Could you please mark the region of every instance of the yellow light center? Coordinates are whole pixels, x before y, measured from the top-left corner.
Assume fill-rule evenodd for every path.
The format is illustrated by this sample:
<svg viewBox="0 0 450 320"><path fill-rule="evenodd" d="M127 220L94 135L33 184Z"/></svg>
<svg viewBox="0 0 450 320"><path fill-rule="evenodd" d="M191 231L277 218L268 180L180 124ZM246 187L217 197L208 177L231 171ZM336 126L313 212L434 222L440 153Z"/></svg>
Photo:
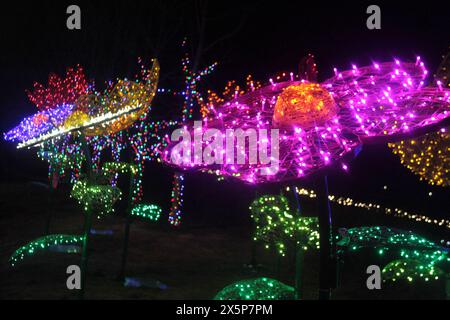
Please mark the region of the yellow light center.
<svg viewBox="0 0 450 320"><path fill-rule="evenodd" d="M303 84L293 85L285 88L282 93L278 96L273 115L274 124L281 127L297 127L306 128L322 124L335 116L337 112L337 107L331 94L325 89L318 84L314 83L301 83Z"/></svg>

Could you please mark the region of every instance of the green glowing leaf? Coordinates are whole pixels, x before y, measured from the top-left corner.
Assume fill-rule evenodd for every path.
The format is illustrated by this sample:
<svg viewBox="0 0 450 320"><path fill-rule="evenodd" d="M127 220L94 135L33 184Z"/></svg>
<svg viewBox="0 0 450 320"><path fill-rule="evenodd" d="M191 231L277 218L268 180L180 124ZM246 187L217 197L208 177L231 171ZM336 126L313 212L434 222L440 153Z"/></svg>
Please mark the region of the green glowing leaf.
<svg viewBox="0 0 450 320"><path fill-rule="evenodd" d="M214 298L214 300L293 300L295 297L295 292L293 288L278 281L277 280L263 277L263 278L244 280L231 284L220 291Z"/></svg>
<svg viewBox="0 0 450 320"><path fill-rule="evenodd" d="M51 247L55 246L66 245L82 245L83 236L73 235L48 235L32 241L16 250L12 255L9 260L9 261L13 267L20 261L21 261L27 257L34 255L40 252L48 251ZM73 253L70 250L66 253Z"/></svg>
<svg viewBox="0 0 450 320"><path fill-rule="evenodd" d="M399 280L403 280L411 282L417 279L421 279L427 282L434 280L439 280L444 273L439 267L437 267L432 263L427 263L423 261L410 259L399 259L391 262L383 268L382 273L383 277L383 281L390 281L394 282Z"/></svg>
<svg viewBox="0 0 450 320"><path fill-rule="evenodd" d="M159 206L155 205L139 204L134 207L131 212L131 215L134 216L146 219L153 221L158 221L161 215L162 211L162 210Z"/></svg>
<svg viewBox="0 0 450 320"><path fill-rule="evenodd" d="M74 198L84 207L84 210L88 210L91 209L100 214L108 214L114 212L114 205L117 200L119 200L122 194L119 188L109 185L89 185L85 180L80 180L75 183L72 190L71 195Z"/></svg>

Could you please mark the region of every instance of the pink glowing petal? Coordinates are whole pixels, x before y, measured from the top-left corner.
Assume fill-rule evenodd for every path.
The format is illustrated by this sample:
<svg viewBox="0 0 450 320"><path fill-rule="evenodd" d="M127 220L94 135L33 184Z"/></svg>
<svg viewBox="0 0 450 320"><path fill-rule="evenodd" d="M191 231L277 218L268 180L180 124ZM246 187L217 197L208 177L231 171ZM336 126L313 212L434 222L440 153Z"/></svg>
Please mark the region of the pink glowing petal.
<svg viewBox="0 0 450 320"><path fill-rule="evenodd" d="M352 100L357 103L360 102L361 106L368 105L385 96L388 91L390 96L395 96L410 91L416 90L424 83L421 83L427 73L423 64L411 63L404 63L398 64L394 62L388 62L386 63L378 63L374 65L358 68L356 73L355 70L345 71L334 77L327 80L323 83L332 94L335 99L340 105L346 105Z"/></svg>
<svg viewBox="0 0 450 320"><path fill-rule="evenodd" d="M352 131L363 139L369 137L383 137L406 133L411 133L416 130L424 129L428 126L436 125L450 116L450 90L430 87L421 89L394 97L395 104L391 105L375 105L375 111L371 109L362 109L358 114L364 121L371 124L369 128L363 128L360 126L355 126Z"/></svg>

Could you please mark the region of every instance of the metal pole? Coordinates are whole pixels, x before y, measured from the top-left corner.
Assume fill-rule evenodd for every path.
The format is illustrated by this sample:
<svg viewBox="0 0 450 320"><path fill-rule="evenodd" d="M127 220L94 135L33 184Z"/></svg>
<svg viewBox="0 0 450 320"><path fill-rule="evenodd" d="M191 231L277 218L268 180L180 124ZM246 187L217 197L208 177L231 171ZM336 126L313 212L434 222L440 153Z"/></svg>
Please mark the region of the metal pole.
<svg viewBox="0 0 450 320"><path fill-rule="evenodd" d="M450 300L450 273L448 273L445 278L445 286L446 296L446 300Z"/></svg>
<svg viewBox="0 0 450 320"><path fill-rule="evenodd" d="M123 281L125 277L126 259L127 261L128 247L129 237L131 220L129 214L128 210L127 212L126 221L125 225L124 234L124 239L122 255L121 260L121 265L119 273L118 278L119 281Z"/></svg>
<svg viewBox="0 0 450 320"><path fill-rule="evenodd" d="M84 299L85 288L88 259L88 249L89 239L91 228L91 219L92 213L91 208L88 208L86 215L84 229L83 246L82 250L81 267L81 282L80 299Z"/></svg>
<svg viewBox="0 0 450 320"><path fill-rule="evenodd" d="M328 300L330 299L332 284L336 269L333 262L333 258L334 256L332 246L333 241L332 232L332 214L328 196L328 181L327 176L324 176L322 181L319 184L317 192L319 209L318 216L319 214L320 244L320 260L319 293L319 300Z"/></svg>
<svg viewBox="0 0 450 320"><path fill-rule="evenodd" d="M125 277L126 259L127 261L128 248L130 229L131 221L132 199L134 183L134 177L130 171L130 181L129 194L128 203L126 211L126 218L124 234L124 239L122 255L121 262L121 266L119 271L118 280L123 281Z"/></svg>
<svg viewBox="0 0 450 320"><path fill-rule="evenodd" d="M302 245L303 240L300 235L296 233L295 240L296 241L295 246L295 299L298 300L302 299L303 295L303 274L304 254L303 250ZM295 202L297 207L296 215L299 219L301 216L301 209L300 200L298 196L296 186L292 186L291 188L294 195Z"/></svg>
<svg viewBox="0 0 450 320"><path fill-rule="evenodd" d="M48 207L47 208L47 216L45 226L45 234L48 235L50 234L50 227L54 209L54 193L56 189L55 189L54 185L55 173L52 168L51 174L51 178L48 195L47 202Z"/></svg>

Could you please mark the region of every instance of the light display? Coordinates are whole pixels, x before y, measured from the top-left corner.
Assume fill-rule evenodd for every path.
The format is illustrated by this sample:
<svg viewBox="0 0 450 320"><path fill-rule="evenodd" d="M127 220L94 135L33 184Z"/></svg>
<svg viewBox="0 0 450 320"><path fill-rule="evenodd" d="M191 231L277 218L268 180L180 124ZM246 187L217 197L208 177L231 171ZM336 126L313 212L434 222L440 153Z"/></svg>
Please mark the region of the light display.
<svg viewBox="0 0 450 320"><path fill-rule="evenodd" d="M49 140L58 139L65 135L69 134L73 132L77 133L85 129L88 129L92 127L97 128L106 128L110 125L123 116L134 113L140 109L140 105L135 106L128 106L115 113L108 112L97 116L86 118L86 114L81 112L75 114L75 116L70 119L70 123L74 126L63 126L55 128L36 137L32 137L24 142L18 144L18 148L38 146Z"/></svg>
<svg viewBox="0 0 450 320"><path fill-rule="evenodd" d="M341 239L337 244L340 248L338 253L342 254L346 252L350 253L358 251L365 248L375 250L379 256L387 256L394 259L383 268L383 281L395 281L399 279L405 279L410 282L417 278L421 278L428 282L430 279L437 280L443 273L438 265L444 265L450 263L449 249L440 246L435 243L412 232L380 226L373 226L371 227L360 227L348 229L340 229L340 235Z"/></svg>
<svg viewBox="0 0 450 320"><path fill-rule="evenodd" d="M421 261L412 259L398 259L391 262L384 267L382 271L382 277L384 282L392 281L395 282L400 280L404 280L410 282L414 281L415 279L419 279L423 280L427 282L431 280L439 280L444 273L440 268L435 266L431 264L425 264Z"/></svg>
<svg viewBox="0 0 450 320"><path fill-rule="evenodd" d="M255 200L250 207L252 219L255 221L256 227L254 238L255 241L259 241L264 243L267 249L274 245L280 255L285 256L286 252L290 245L296 244L303 250L308 250L308 248L319 249L319 227L317 217L312 217L296 216L290 208L287 198L283 196L265 195Z"/></svg>
<svg viewBox="0 0 450 320"><path fill-rule="evenodd" d="M184 99L182 110L182 117L181 124L185 123L187 120L192 119L193 114L194 110L194 101L198 101L201 106L203 99L198 89L198 86L202 79L214 71L218 64L217 62L216 62L205 68L200 71L196 70L196 66L192 66L190 56L186 51L184 58L182 60L182 70L184 74L185 80L185 89L183 93ZM183 49L187 46L187 40L185 39L182 44Z"/></svg>
<svg viewBox="0 0 450 320"><path fill-rule="evenodd" d="M90 185L86 180L80 180L75 183L71 192L71 196L77 200L80 205L82 205L85 211L92 210L97 213L101 215L109 214L114 212L114 205L116 201L120 200L122 193L119 188L109 185Z"/></svg>
<svg viewBox="0 0 450 320"><path fill-rule="evenodd" d="M184 124L187 120L192 119L194 110L194 104L195 100L200 106L200 111L202 114L202 105L204 105L204 101L198 89L198 86L203 78L214 71L218 64L217 61L202 70L198 71L196 66L192 66L190 56L188 52L186 52L181 62L185 81L185 86L183 94L183 104L181 112L181 120L179 124ZM169 216L169 223L174 226L179 226L181 223L181 217L183 200L184 184L184 177L182 173L175 173L173 179L173 184L171 196L171 204ZM165 139L164 143L159 146L161 150L167 147L167 140ZM185 38L181 46L186 49L187 41Z"/></svg>
<svg viewBox="0 0 450 320"><path fill-rule="evenodd" d="M446 187L450 185L450 139L449 126L436 132L427 134L422 137L389 144L394 153L400 157L401 163L414 173L420 177L420 180L426 180L429 184ZM436 73L435 77L435 81L438 87L445 87L450 88L450 52L443 60Z"/></svg>
<svg viewBox="0 0 450 320"><path fill-rule="evenodd" d="M83 236L73 235L62 235L48 235L37 239L17 249L12 255L9 260L9 261L13 267L19 262L25 259L25 258L47 250L52 246L65 245L81 245L83 240Z"/></svg>
<svg viewBox="0 0 450 320"><path fill-rule="evenodd" d="M277 280L263 277L263 278L244 280L231 284L220 291L214 298L214 300L294 300L295 298L294 288L284 284Z"/></svg>
<svg viewBox="0 0 450 320"><path fill-rule="evenodd" d="M52 186L56 186L59 174L64 173L65 166L72 166L74 185L71 194L84 208L85 216L84 233L82 237L81 284L80 297L84 297L84 291L88 257L88 247L92 214L104 215L114 212L114 205L120 198L122 193L115 185L119 173L130 172L130 207L139 202L142 197L142 181L143 161L158 154L157 146L162 142L143 146L143 136L149 134L162 140L158 130L170 122L142 124L146 119L150 104L156 93L159 76L159 64L155 58L150 72L141 65L141 79L134 81L120 79L113 83L102 93L95 92L91 86L66 97L60 94L64 89L54 89L51 84L47 91L39 87L33 94L33 99L39 100L44 110L32 117L26 119L17 127L4 135L7 140L19 141L18 148L40 146L39 156L50 163L49 175L52 180ZM135 208L135 214L148 219L157 219L160 213L155 206ZM135 153L136 164L126 164L120 162L121 153L129 145ZM107 147L111 149L114 163L107 163L101 167L101 154ZM87 173L80 178L80 171L84 159ZM128 136L124 129L130 129L135 131ZM53 101L63 101L64 105L54 105ZM125 227L129 229L129 219ZM126 249L122 256L126 257ZM59 84L62 88L66 84ZM125 243L129 242L126 236Z"/></svg>
<svg viewBox="0 0 450 320"><path fill-rule="evenodd" d="M36 105L39 110L43 110L52 109L58 106L65 104L73 105L79 98L79 97L88 93L90 86L87 80L82 67L78 65L74 68L69 68L67 69L65 78L61 78L57 75L53 73L49 75L48 83L47 87L39 83L35 82L32 90L26 92L31 102Z"/></svg>
<svg viewBox="0 0 450 320"><path fill-rule="evenodd" d="M123 80L119 79L113 88L105 93L105 94L100 100L105 105L103 109L113 114L118 114L121 110L125 110L131 106L138 106L132 112L124 113L112 121L100 126L92 126L85 129L84 134L88 136L93 136L113 134L127 128L137 120L148 112L151 103L156 93L159 77L160 68L158 61L154 58L152 68L148 74L145 73L145 69L142 69L142 73L143 82Z"/></svg>
<svg viewBox="0 0 450 320"><path fill-rule="evenodd" d="M48 174L50 185L53 189L57 188L60 178L64 177L68 171L72 173L71 178L72 182L78 180L82 165L85 159L84 155L80 147L76 144L69 144L68 139L64 139L58 143L52 143L51 141L44 143L37 153L39 158L48 162L49 166Z"/></svg>
<svg viewBox="0 0 450 320"><path fill-rule="evenodd" d="M181 211L183 203L184 182L184 175L180 173L174 173L174 179L173 186L171 196L171 204L169 216L169 222L171 225L178 226L181 224Z"/></svg>
<svg viewBox="0 0 450 320"><path fill-rule="evenodd" d="M424 81L428 73L423 63L418 57L416 63L404 63L397 60L360 68L353 66L352 70L341 72L335 70L336 76L309 89L305 80L297 81L273 82L265 87L237 97L213 108L214 112L212 120L204 119L202 130L210 128L231 129L280 129L279 151L280 165L278 172L271 175L262 174L263 164L235 164L239 161L227 161L211 166L194 162L175 165L184 169L218 169L221 175L232 177L253 184L284 181L301 178L333 163L338 162L362 143L386 142L403 134L413 134L417 130L427 130L444 122L450 115L450 95L448 89L424 87ZM309 90L318 90L317 103L312 102L310 106L323 105L326 113L315 114L308 118L308 112L294 125L292 113L279 119L289 119L290 127L278 127L274 120L276 105L286 91L299 91L292 88L300 88L307 98ZM177 143L170 143L163 154L164 161L172 165L172 149ZM284 111L286 103L290 103L289 110L296 110L296 98L282 102ZM235 157L242 156L248 160L248 150L244 149L236 152ZM191 155L198 147L194 141L191 145ZM336 109L336 115L331 116L334 112L333 104ZM331 96L335 103L331 103ZM310 122L315 124L309 127Z"/></svg>
<svg viewBox="0 0 450 320"><path fill-rule="evenodd" d="M162 211L162 210L159 206L153 205L142 204L135 206L131 211L131 215L137 217L143 218L152 221L158 221L161 215Z"/></svg>
<svg viewBox="0 0 450 320"><path fill-rule="evenodd" d="M432 224L436 226L445 228L450 229L450 220L446 219L439 219L433 218L420 214L406 211L402 209L385 207L379 204L357 201L348 197L341 197L334 195L329 195L329 201L330 201L338 205L364 209L370 211L381 213L399 218L412 220L416 222L420 222L425 223ZM296 191L298 195L312 199L317 199L317 193L313 190L303 188L299 188L295 187ZM286 191L290 191L290 187L286 187Z"/></svg>
<svg viewBox="0 0 450 320"><path fill-rule="evenodd" d="M370 227L361 227L351 228L347 230L341 230L341 234L343 238L340 242L341 246L346 246L351 250L359 250L368 247L377 249L380 248L380 255L384 252L383 248L395 247L410 248L425 250L436 250L441 248L433 242L417 235L410 231L406 231L382 226L372 226Z"/></svg>
<svg viewBox="0 0 450 320"><path fill-rule="evenodd" d="M68 104L48 110L49 114L41 112L32 117L26 119L17 127L13 129L4 136L6 140L19 140L18 148L29 147L41 144L46 141L56 139L73 132L82 132L87 136L110 135L127 128L146 113L156 92L159 75L159 62L154 58L151 71L147 74L145 69L142 69L143 79L142 83L119 79L113 89L107 89L104 95L97 94L97 98L88 98L94 95L86 93L86 97L82 96L77 99L78 104ZM64 117L60 116L62 112Z"/></svg>
<svg viewBox="0 0 450 320"><path fill-rule="evenodd" d="M178 125L178 121L156 121L152 122L146 121L138 121L132 128L133 133L127 133L126 138L127 142L121 145L129 145L133 151L135 157L134 161L138 169L135 181L135 187L133 193L133 204L137 204L141 201L143 194L142 180L144 165L144 161L160 161L159 157L161 148L162 148L166 145L166 141L165 137L170 129L174 128Z"/></svg>
<svg viewBox="0 0 450 320"><path fill-rule="evenodd" d="M114 175L118 173L122 174L127 173L129 173L134 176L138 173L138 166L133 164L126 163L120 162L107 162L103 164L102 169L102 174L107 177L110 178Z"/></svg>
<svg viewBox="0 0 450 320"><path fill-rule="evenodd" d="M403 141L396 143L388 144L393 151L393 153L399 156L402 164L404 165L414 173L420 177L420 180L424 180L432 185L443 186L450 186L450 135L449 128L444 128L437 132L428 134L422 137L415 139Z"/></svg>
<svg viewBox="0 0 450 320"><path fill-rule="evenodd" d="M74 106L72 105L62 105L52 109L41 111L32 116L22 120L18 126L6 133L4 135L5 140L9 141L20 142L22 143L53 130L55 127L62 126L66 120L72 113Z"/></svg>
<svg viewBox="0 0 450 320"><path fill-rule="evenodd" d="M246 87L241 86L237 84L235 80L229 81L226 85L221 95L211 90L207 90L207 99L199 99L198 102L200 105L200 109L203 119L213 119L215 112L215 106L221 105L226 101L235 98L248 92L252 92L258 89L262 86L260 82L254 80L252 75L248 75L246 79Z"/></svg>

